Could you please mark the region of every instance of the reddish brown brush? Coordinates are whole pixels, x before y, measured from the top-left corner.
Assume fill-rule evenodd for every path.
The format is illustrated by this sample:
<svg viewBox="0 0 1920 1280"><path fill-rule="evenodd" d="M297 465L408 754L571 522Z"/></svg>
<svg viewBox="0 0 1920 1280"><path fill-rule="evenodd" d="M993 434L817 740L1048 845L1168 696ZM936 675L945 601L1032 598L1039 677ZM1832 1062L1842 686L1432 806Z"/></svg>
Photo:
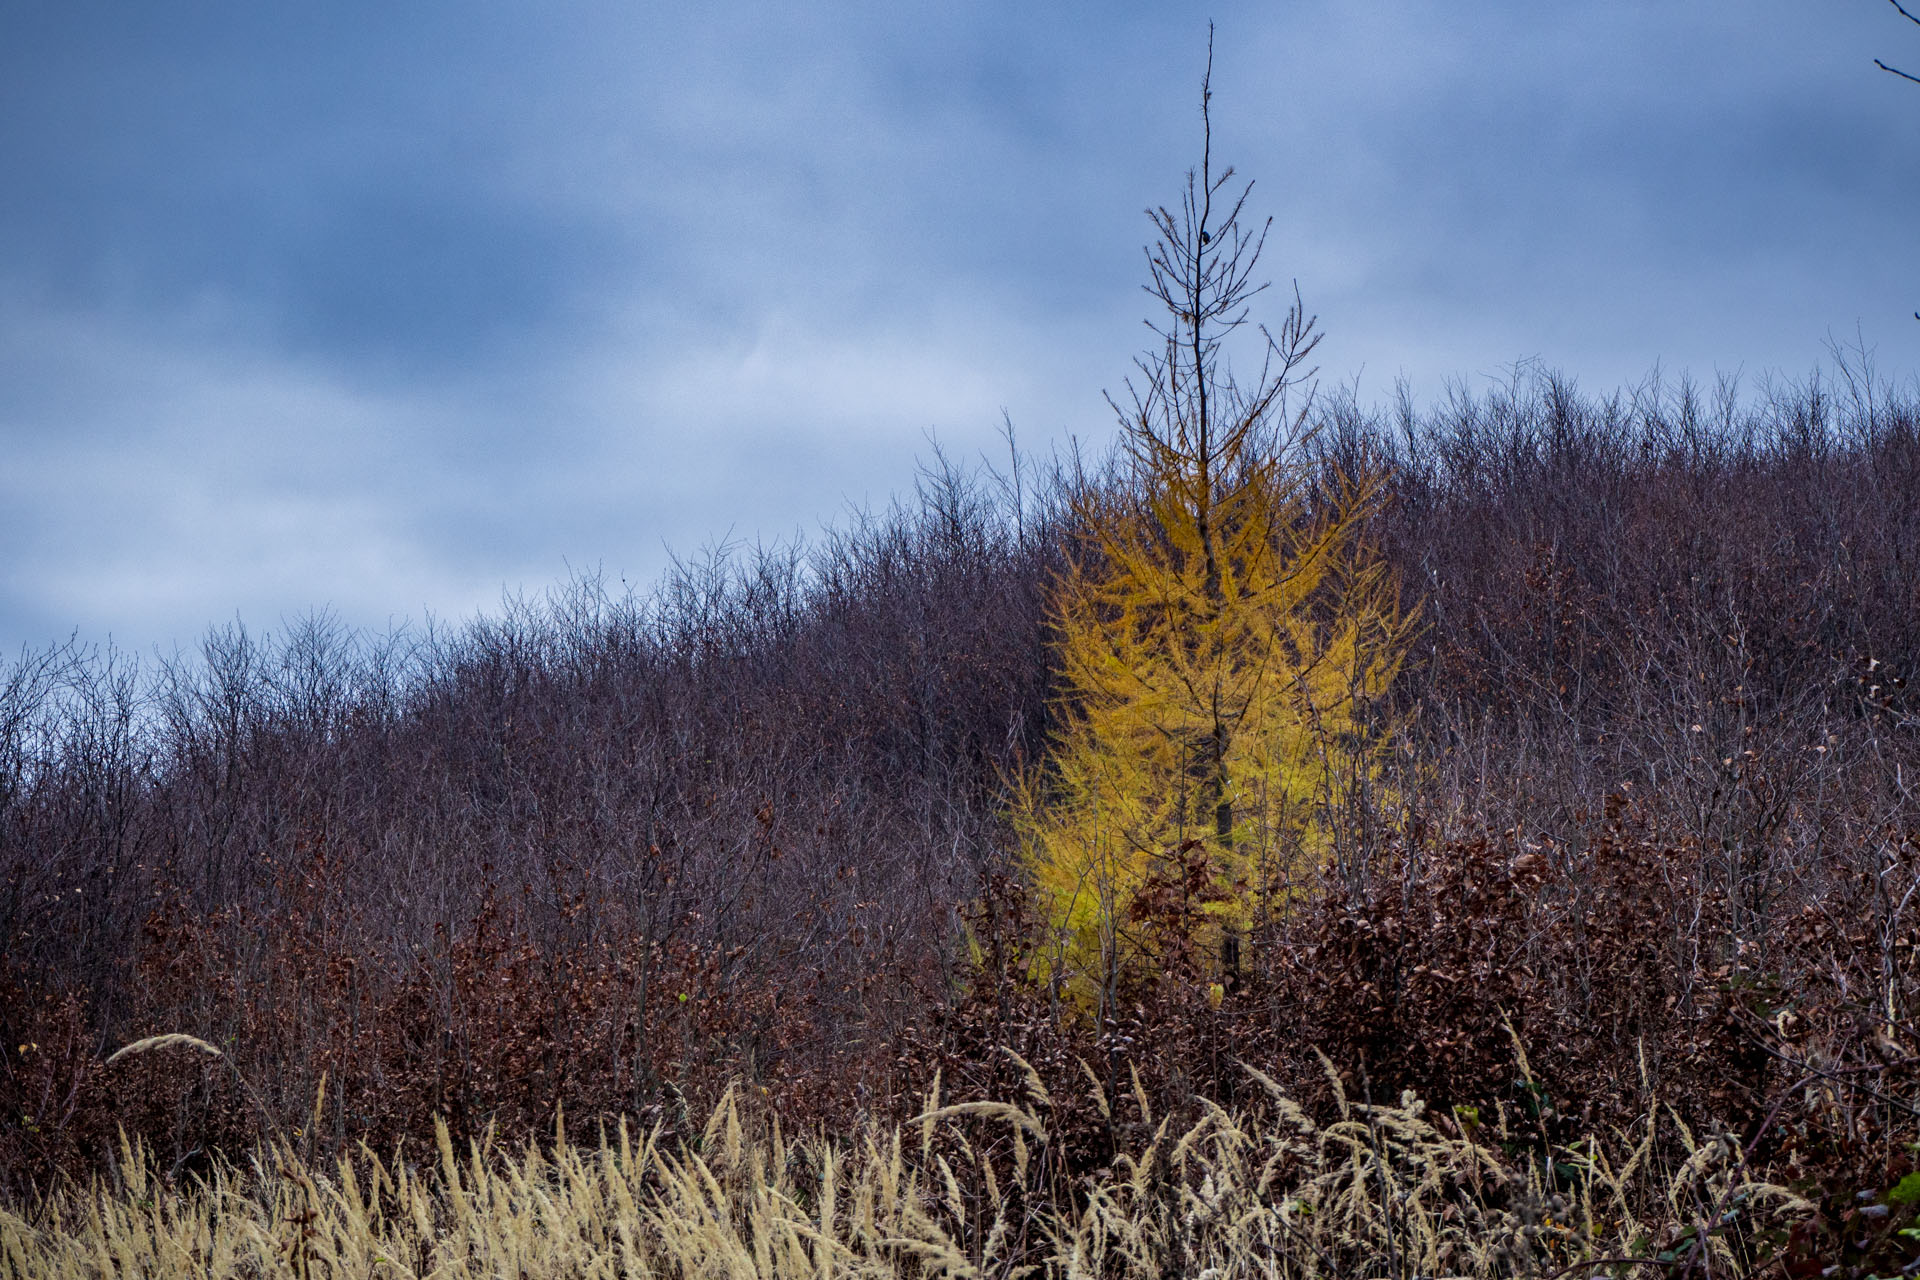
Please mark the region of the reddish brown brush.
<svg viewBox="0 0 1920 1280"><path fill-rule="evenodd" d="M1340 827L1336 861L1248 937L1232 980L1190 938L1186 892L1141 894L1137 924L1162 930L1161 969L1132 975L1113 1019L1090 1026L1027 963L1046 938L1007 870L1003 778L1047 747L1052 663L1043 605L1071 483L1017 510L986 481L936 475L922 508L858 526L805 566L776 556L687 569L655 599L618 601L589 585L454 635L366 643L318 621L270 644L228 631L196 663L143 672L122 659L58 649L0 677L0 1162L14 1195L110 1159L121 1124L181 1171L282 1128L318 1152L429 1139L437 1114L466 1134L637 1115L680 1126L737 1078L803 1124L908 1114L938 1068L951 1095L1021 1097L1020 1052L1050 1091L1070 1168L1095 1170L1136 1136L1092 1099L1141 1093L1154 1113L1246 1097L1251 1062L1309 1107L1332 1105L1322 1051L1356 1099L1416 1090L1449 1125L1510 1123L1542 1149L1659 1114L1727 1126L1781 1180L1836 1189L1803 1248L1816 1251L1905 1175L1917 1052L1912 980L1920 716L1912 669L1920 634L1920 441L1909 402L1811 389L1724 414L1681 391L1594 402L1549 381L1434 409L1410 431L1333 406L1316 448L1366 451L1389 478L1374 528L1426 626L1398 687L1410 717L1398 773ZM194 1050L162 1050L104 1065L117 1046L170 1031L218 1046L262 1097Z"/></svg>

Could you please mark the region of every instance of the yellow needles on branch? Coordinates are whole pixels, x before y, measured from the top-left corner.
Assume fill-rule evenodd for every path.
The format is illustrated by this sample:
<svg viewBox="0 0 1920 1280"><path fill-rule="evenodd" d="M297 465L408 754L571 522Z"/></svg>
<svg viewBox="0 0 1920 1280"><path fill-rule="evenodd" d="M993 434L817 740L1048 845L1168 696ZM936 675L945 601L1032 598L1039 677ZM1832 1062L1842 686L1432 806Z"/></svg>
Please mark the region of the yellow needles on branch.
<svg viewBox="0 0 1920 1280"><path fill-rule="evenodd" d="M1307 471L1294 461L1306 415L1289 404L1318 338L1296 295L1277 331L1258 324L1258 375L1239 381L1227 363L1226 341L1248 326L1266 225L1251 230L1241 221L1251 183L1229 191L1233 171L1212 174L1207 89L1202 90L1208 144L1177 211L1150 210L1158 240L1149 252L1150 292L1166 311L1122 407L1123 471L1120 484L1086 489L1076 508L1081 535L1053 602L1067 707L1049 761L1021 780L1015 816L1029 870L1058 936L1053 969L1086 1006L1104 1004L1127 965L1179 950L1205 968L1212 953L1230 981L1239 963L1239 937L1305 871L1323 862L1347 816L1377 782L1383 740L1375 705L1396 671L1410 626L1395 585L1362 533L1378 495L1370 477Z"/></svg>

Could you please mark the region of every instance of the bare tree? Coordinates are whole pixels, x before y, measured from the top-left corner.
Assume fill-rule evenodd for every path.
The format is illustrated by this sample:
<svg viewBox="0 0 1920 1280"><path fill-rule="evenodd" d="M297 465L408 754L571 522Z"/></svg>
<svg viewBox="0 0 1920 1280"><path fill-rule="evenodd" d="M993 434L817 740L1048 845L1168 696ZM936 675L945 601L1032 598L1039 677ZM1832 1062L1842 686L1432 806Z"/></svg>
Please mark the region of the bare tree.
<svg viewBox="0 0 1920 1280"><path fill-rule="evenodd" d="M1891 66L1876 57L1875 64L1882 70L1916 83L1920 83L1920 77ZM1903 6L1899 0L1888 0L1903 17L1920 26L1920 18Z"/></svg>

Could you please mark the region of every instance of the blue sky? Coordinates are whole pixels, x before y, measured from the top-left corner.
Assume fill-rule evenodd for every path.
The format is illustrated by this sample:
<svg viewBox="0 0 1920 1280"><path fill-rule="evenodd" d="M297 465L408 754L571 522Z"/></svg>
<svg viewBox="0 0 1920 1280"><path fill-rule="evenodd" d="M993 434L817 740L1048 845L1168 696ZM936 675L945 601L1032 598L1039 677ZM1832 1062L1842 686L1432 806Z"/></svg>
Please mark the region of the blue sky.
<svg viewBox="0 0 1920 1280"><path fill-rule="evenodd" d="M1863 340L1895 382L1920 369L1920 90L1872 67L1920 64L1920 31L1881 0L1669 0L1574 6L1513 2L1022 4L226 3L0 2L0 654L66 637L167 651L236 616L259 628L323 607L357 627L464 616L594 567L644 586L676 549L804 533L909 486L931 436L960 458L995 449L1002 408L1031 448L1112 437L1101 390L1118 388L1141 341L1143 207L1172 199L1198 148L1197 90L1209 17L1216 22L1215 153L1257 181L1252 205L1275 219L1266 267L1297 282L1325 329L1321 378L1382 400L1403 375L1422 401L1534 357L1596 390L1666 373L1805 376L1831 339Z"/></svg>

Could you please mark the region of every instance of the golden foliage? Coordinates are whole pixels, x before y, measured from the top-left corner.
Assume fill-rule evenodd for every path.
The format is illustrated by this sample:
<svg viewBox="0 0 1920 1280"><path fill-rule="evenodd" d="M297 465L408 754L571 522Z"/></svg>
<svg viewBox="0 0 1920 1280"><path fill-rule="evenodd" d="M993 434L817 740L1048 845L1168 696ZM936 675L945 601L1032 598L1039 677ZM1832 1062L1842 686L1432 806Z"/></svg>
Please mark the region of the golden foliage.
<svg viewBox="0 0 1920 1280"><path fill-rule="evenodd" d="M1224 928L1244 931L1305 866L1317 863L1328 850L1332 823L1361 789L1378 785L1383 736L1374 721L1376 703L1395 673L1408 623L1383 567L1358 536L1372 493L1358 484L1339 491L1328 514L1310 518L1276 459L1242 459L1245 477L1212 506L1213 533L1204 524L1191 469L1164 455L1146 513L1087 509L1098 552L1077 562L1058 587L1057 626L1069 708L1047 768L1022 780L1016 816L1030 873L1066 943L1062 959L1077 978L1093 977L1152 949L1138 897L1151 886L1192 900L1183 904ZM1205 850L1203 875L1191 875L1180 855Z"/></svg>
<svg viewBox="0 0 1920 1280"><path fill-rule="evenodd" d="M1058 584L1053 605L1066 712L1049 761L1020 779L1014 812L1026 863L1061 942L1051 962L1084 1003L1096 1002L1127 962L1154 953L1166 919L1187 918L1226 944L1329 849L1340 816L1378 782L1382 737L1374 709L1397 668L1410 624L1394 581L1362 533L1380 495L1367 475L1309 477L1287 454L1305 415L1287 419L1287 395L1318 339L1296 300L1276 335L1266 331L1259 376L1243 388L1226 366L1222 342L1245 323L1262 236L1240 228L1244 190L1215 227L1209 220L1230 171L1216 179L1204 168L1190 179L1181 215L1158 211L1150 290L1167 309L1163 351L1139 363L1145 379L1120 417L1125 469L1121 484L1085 489L1075 504L1082 540Z"/></svg>

